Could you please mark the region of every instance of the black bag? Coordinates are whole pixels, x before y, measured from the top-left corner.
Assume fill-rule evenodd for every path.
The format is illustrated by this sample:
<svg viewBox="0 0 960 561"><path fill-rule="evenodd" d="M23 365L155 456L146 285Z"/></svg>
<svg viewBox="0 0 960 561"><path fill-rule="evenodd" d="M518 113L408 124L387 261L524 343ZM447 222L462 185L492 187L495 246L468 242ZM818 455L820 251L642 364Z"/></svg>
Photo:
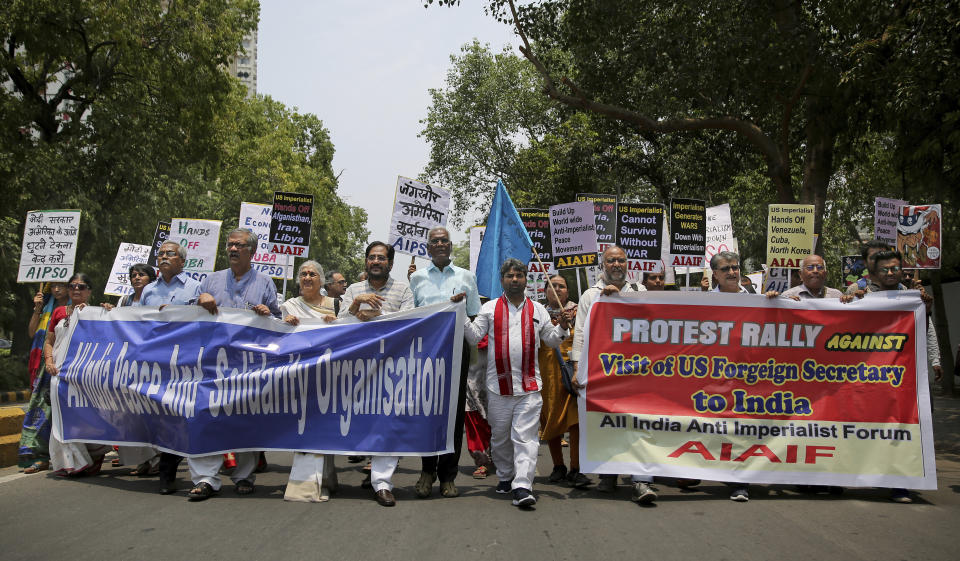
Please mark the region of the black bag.
<svg viewBox="0 0 960 561"><path fill-rule="evenodd" d="M573 371L572 364L564 360L561 352L557 349L553 349L559 365L561 374L561 379L564 387L569 393L575 397L579 396L577 391L573 384L573 380L575 375Z"/></svg>

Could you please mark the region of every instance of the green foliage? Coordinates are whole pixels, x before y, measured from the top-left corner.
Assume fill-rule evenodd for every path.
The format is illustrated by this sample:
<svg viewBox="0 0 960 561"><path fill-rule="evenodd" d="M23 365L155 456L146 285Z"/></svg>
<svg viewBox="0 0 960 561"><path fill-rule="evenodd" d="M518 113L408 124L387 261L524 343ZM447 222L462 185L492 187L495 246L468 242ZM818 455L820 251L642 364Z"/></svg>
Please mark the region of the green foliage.
<svg viewBox="0 0 960 561"><path fill-rule="evenodd" d="M666 201L670 196L695 196L714 204L729 201L742 254L761 263L765 254L766 204L777 202L816 204L820 246L839 279L839 256L855 250L861 238L871 238L874 197L897 196L917 204L938 202L944 204L944 266L947 277L956 276L960 255L948 250L958 242L960 215L956 214L960 143L960 11L956 2L877 3L864 0L816 2L592 2L585 0L541 0L520 5L515 23L509 0L488 0L487 13L522 32L521 40L529 39L527 79L515 85L542 92L557 100L537 136L504 126L500 137L523 138L505 177L518 205L568 201L577 189L620 194L625 198ZM450 85L497 73L498 59L485 65L455 57ZM489 184L479 181L464 190L481 209L489 202ZM473 123L484 117L467 109L456 114L446 111L439 117ZM486 132L481 142L460 149L464 154L496 143L497 133ZM523 90L492 97L506 104L522 103ZM432 161L437 168L456 166L459 159ZM427 4L454 6L458 0L427 0ZM459 88L448 87L445 94L455 100Z"/></svg>
<svg viewBox="0 0 960 561"><path fill-rule="evenodd" d="M0 87L0 197L4 202L0 235L0 326L14 335L14 354L23 355L29 343L24 335L33 286L15 284L25 212L47 208L82 208L77 270L89 273L96 283L95 302L121 242L151 243L157 221L178 217L221 219L224 233L237 225L240 201L271 203L274 189L314 194L316 204L310 257L347 272L359 270L359 253L367 234L365 212L340 200L331 164L334 151L329 134L317 116L298 113L269 98L246 99L241 85L225 71L228 61L240 48L242 36L254 27L260 8L255 0L198 0L193 2L75 1L60 2L14 0L0 6Z"/></svg>

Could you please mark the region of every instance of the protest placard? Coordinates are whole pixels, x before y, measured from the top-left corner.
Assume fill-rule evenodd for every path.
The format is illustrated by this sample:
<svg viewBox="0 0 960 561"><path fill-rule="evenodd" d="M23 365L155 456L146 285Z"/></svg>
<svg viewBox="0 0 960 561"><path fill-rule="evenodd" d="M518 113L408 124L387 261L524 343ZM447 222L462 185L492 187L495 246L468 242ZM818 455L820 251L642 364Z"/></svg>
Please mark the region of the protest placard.
<svg viewBox="0 0 960 561"><path fill-rule="evenodd" d="M892 245L896 244L897 238L897 232L899 209L902 206L908 205L908 202L903 200L890 198L876 197L875 202L874 239L885 241Z"/></svg>
<svg viewBox="0 0 960 561"><path fill-rule="evenodd" d="M772 268L779 267L794 269L799 269L802 259L810 254L814 241L814 205L786 204L770 204L768 211L767 256L767 265Z"/></svg>
<svg viewBox="0 0 960 561"><path fill-rule="evenodd" d="M581 441L581 468L584 472L647 475L752 483L804 484L935 489L937 484L928 389L924 306L918 295L894 292L843 305L838 299L810 299L799 302L735 294L665 292L602 297L591 306L577 378L587 387L578 403Z"/></svg>
<svg viewBox="0 0 960 561"><path fill-rule="evenodd" d="M842 277L845 287L857 282L862 278L867 276L868 272L866 268L865 263L861 255L842 256Z"/></svg>
<svg viewBox="0 0 960 561"><path fill-rule="evenodd" d="M670 208L670 257L669 266L678 266L702 268L706 249L706 209L704 201L692 199L671 199Z"/></svg>
<svg viewBox="0 0 960 561"><path fill-rule="evenodd" d="M161 245L169 239L171 224L170 222L158 221L147 264L155 268L157 267L157 254Z"/></svg>
<svg viewBox="0 0 960 561"><path fill-rule="evenodd" d="M219 241L221 221L215 220L184 218L174 218L171 222L171 231L168 239L177 243L186 249L188 254L183 270L192 278L201 282L210 272L215 270L217 252L219 247Z"/></svg>
<svg viewBox="0 0 960 561"><path fill-rule="evenodd" d="M663 244L664 216L664 205L649 203L618 203L617 230L617 244L626 252L628 259L643 261L660 261Z"/></svg>
<svg viewBox="0 0 960 561"><path fill-rule="evenodd" d="M706 208L706 239L705 261L708 265L710 260L717 252L725 251L738 252L737 242L733 234L729 203Z"/></svg>
<svg viewBox="0 0 960 561"><path fill-rule="evenodd" d="M553 257L557 270L572 268L594 266L598 263L597 242L593 206L592 202L584 201L554 205L549 207Z"/></svg>
<svg viewBox="0 0 960 561"><path fill-rule="evenodd" d="M594 216L598 247L598 253L602 253L606 248L616 243L617 213L617 199L615 195L582 193L576 195L576 201L580 202L585 201L591 201L594 205Z"/></svg>
<svg viewBox="0 0 960 561"><path fill-rule="evenodd" d="M533 257L528 264L528 272L526 293L529 298L539 301L545 299L546 283L554 271L552 258L552 244L550 228L550 215L548 209L529 209L518 209L518 213L533 244L533 248L540 261Z"/></svg>
<svg viewBox="0 0 960 561"><path fill-rule="evenodd" d="M896 245L903 256L902 268L933 269L939 269L941 262L941 204L916 206L900 206Z"/></svg>
<svg viewBox="0 0 960 561"><path fill-rule="evenodd" d="M73 275L81 214L81 210L35 210L28 212L26 216L17 282L66 282Z"/></svg>
<svg viewBox="0 0 960 561"><path fill-rule="evenodd" d="M313 195L296 193L280 192L274 192L274 199L272 207L269 238L271 252L279 254L304 258L308 257L311 231L313 202Z"/></svg>
<svg viewBox="0 0 960 561"><path fill-rule="evenodd" d="M274 278L282 279L285 275L288 280L293 279L293 256L271 252L272 246L269 240L272 211L272 206L267 204L242 202L240 210L239 227L249 229L257 235L259 241L257 250L252 257L252 267L258 271Z"/></svg>
<svg viewBox="0 0 960 561"><path fill-rule="evenodd" d="M408 178L399 175L397 182L394 207L390 228L388 242L397 252L427 258L427 244L429 230L435 227L446 227L451 198L449 192L445 189Z"/></svg>
<svg viewBox="0 0 960 561"><path fill-rule="evenodd" d="M477 269L477 264L484 235L486 228L483 226L475 226L470 229L470 270L476 274Z"/></svg>
<svg viewBox="0 0 960 561"><path fill-rule="evenodd" d="M169 306L163 309L124 307L107 312L94 305L81 310L56 357L61 372L51 389L54 431L60 440L155 446L162 450L192 456L251 450L284 450L344 454L429 456L452 451L458 393L464 317L464 305L450 302L393 314L375 322L326 325L322 320L303 320L296 327L244 310L221 308L215 316L196 306Z"/></svg>
<svg viewBox="0 0 960 561"><path fill-rule="evenodd" d="M135 292L129 281L129 268L134 265L140 263L146 264L151 253L151 246L128 243L121 243L103 292L107 295L124 296Z"/></svg>
<svg viewBox="0 0 960 561"><path fill-rule="evenodd" d="M763 285L762 292L765 293L769 291L784 292L790 288L791 274L791 269L776 267L774 268L768 268L763 275Z"/></svg>

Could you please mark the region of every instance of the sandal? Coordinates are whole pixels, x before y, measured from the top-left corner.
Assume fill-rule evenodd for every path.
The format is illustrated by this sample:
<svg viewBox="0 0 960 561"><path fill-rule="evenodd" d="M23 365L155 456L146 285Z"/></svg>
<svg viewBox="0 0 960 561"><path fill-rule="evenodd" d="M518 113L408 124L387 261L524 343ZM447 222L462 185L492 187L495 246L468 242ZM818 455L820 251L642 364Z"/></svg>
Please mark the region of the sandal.
<svg viewBox="0 0 960 561"><path fill-rule="evenodd" d="M477 468L473 473L473 479L485 479L489 474L488 468L484 465Z"/></svg>
<svg viewBox="0 0 960 561"><path fill-rule="evenodd" d="M50 465L49 461L42 460L38 460L28 467L26 467L23 471L24 474L32 474L36 473L50 469Z"/></svg>
<svg viewBox="0 0 960 561"><path fill-rule="evenodd" d="M159 465L151 466L151 462L147 461L138 465L138 466L129 473L130 476L141 477L155 475L159 473Z"/></svg>
<svg viewBox="0 0 960 561"><path fill-rule="evenodd" d="M94 476L100 473L104 460L104 456L99 456L98 458L94 459L92 464L80 472L81 475Z"/></svg>
<svg viewBox="0 0 960 561"><path fill-rule="evenodd" d="M235 483L235 492L239 495L248 495L254 493L254 485L250 480L243 479Z"/></svg>
<svg viewBox="0 0 960 561"><path fill-rule="evenodd" d="M217 492L208 482L201 482L194 486L190 491L188 495L188 500L197 502L205 500L216 494Z"/></svg>

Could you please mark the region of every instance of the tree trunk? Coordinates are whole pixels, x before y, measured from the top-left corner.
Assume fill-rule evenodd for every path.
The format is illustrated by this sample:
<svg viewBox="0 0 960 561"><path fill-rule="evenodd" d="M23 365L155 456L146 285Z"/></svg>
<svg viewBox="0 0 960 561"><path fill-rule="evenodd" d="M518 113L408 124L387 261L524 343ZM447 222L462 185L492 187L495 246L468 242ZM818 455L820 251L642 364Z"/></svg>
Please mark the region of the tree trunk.
<svg viewBox="0 0 960 561"><path fill-rule="evenodd" d="M800 200L801 204L811 204L815 205L814 226L814 232L822 235L826 199L830 180L834 172L833 159L835 136L835 132L818 118L814 118L806 127L806 151L804 161L804 176ZM818 240L817 250L822 246ZM819 255L823 251L814 251Z"/></svg>

